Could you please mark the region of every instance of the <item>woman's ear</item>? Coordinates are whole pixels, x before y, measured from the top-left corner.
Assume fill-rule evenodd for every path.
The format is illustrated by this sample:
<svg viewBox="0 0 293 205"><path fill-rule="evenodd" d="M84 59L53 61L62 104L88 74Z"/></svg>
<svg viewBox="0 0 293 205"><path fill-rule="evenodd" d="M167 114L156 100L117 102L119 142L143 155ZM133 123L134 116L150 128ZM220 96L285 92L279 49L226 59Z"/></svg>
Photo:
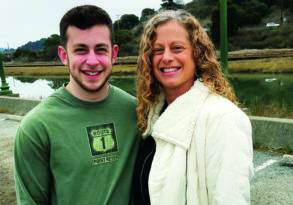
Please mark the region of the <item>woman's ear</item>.
<svg viewBox="0 0 293 205"><path fill-rule="evenodd" d="M64 65L67 65L68 63L68 58L66 50L63 46L58 46L58 55L61 61Z"/></svg>

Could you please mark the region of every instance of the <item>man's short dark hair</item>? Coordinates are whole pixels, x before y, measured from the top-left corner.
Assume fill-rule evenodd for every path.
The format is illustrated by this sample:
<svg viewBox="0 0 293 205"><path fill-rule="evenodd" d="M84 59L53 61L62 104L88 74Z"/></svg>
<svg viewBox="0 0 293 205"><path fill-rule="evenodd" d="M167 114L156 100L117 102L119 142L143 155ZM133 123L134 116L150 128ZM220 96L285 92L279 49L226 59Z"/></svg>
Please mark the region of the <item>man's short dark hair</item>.
<svg viewBox="0 0 293 205"><path fill-rule="evenodd" d="M68 41L66 33L69 26L74 26L80 29L87 29L93 27L91 26L100 25L104 25L108 27L110 32L110 39L112 43L112 36L113 28L112 21L109 15L106 11L99 7L92 5L81 5L83 6L78 6L73 8L68 11L67 12L62 18L59 25L61 43L65 48Z"/></svg>

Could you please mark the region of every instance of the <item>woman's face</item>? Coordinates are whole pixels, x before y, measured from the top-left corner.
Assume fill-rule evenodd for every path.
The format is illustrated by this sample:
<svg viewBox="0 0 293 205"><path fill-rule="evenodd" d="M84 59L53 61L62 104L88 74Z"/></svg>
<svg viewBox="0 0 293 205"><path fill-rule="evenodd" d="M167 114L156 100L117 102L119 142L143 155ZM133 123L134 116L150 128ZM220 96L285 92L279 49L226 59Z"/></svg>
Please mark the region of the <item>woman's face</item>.
<svg viewBox="0 0 293 205"><path fill-rule="evenodd" d="M190 89L194 82L195 70L195 60L193 56L193 50L191 42L189 41L188 34L185 28L179 23L175 21L171 21L157 27L156 32L156 37L154 42L152 46L153 47L152 51L153 55L152 59L153 71L156 78L160 83L164 89L165 93L171 93L176 95L177 97L185 92Z"/></svg>

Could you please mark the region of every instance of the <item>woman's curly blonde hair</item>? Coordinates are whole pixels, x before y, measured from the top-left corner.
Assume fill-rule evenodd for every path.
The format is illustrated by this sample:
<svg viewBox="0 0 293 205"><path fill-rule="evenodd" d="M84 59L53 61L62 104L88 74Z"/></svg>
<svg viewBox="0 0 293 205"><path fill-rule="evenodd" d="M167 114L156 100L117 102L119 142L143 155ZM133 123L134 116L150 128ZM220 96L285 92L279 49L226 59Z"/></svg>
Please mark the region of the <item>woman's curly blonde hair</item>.
<svg viewBox="0 0 293 205"><path fill-rule="evenodd" d="M188 33L191 44L192 44L194 56L196 64L196 77L201 79L201 80L210 90L212 92L225 97L226 98L237 104L236 96L229 84L224 77L219 63L218 63L214 47L211 41L201 25L195 17L189 13L183 10L178 10L176 11L164 11L157 14L150 19L145 25L143 34L141 38L138 60L137 75L137 95L138 103L136 108L138 121L138 127L141 132L145 132L147 125L147 118L151 107L158 101L158 97L160 93L160 86L154 75L152 67L152 45L156 36L156 28L161 25L171 21L175 21L181 24L185 28Z"/></svg>

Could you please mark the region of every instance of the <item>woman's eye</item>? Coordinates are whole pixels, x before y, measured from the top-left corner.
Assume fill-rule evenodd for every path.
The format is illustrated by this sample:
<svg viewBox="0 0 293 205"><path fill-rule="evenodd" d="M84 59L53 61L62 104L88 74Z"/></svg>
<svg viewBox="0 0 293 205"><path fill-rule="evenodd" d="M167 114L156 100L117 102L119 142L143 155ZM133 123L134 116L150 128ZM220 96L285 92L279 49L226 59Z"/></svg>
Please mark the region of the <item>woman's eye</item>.
<svg viewBox="0 0 293 205"><path fill-rule="evenodd" d="M163 54L164 50L163 48L155 48L154 50L153 48L153 53L154 55L158 55Z"/></svg>
<svg viewBox="0 0 293 205"><path fill-rule="evenodd" d="M174 49L173 50L176 52L180 52L184 50L184 47L180 46L176 46L172 48Z"/></svg>

